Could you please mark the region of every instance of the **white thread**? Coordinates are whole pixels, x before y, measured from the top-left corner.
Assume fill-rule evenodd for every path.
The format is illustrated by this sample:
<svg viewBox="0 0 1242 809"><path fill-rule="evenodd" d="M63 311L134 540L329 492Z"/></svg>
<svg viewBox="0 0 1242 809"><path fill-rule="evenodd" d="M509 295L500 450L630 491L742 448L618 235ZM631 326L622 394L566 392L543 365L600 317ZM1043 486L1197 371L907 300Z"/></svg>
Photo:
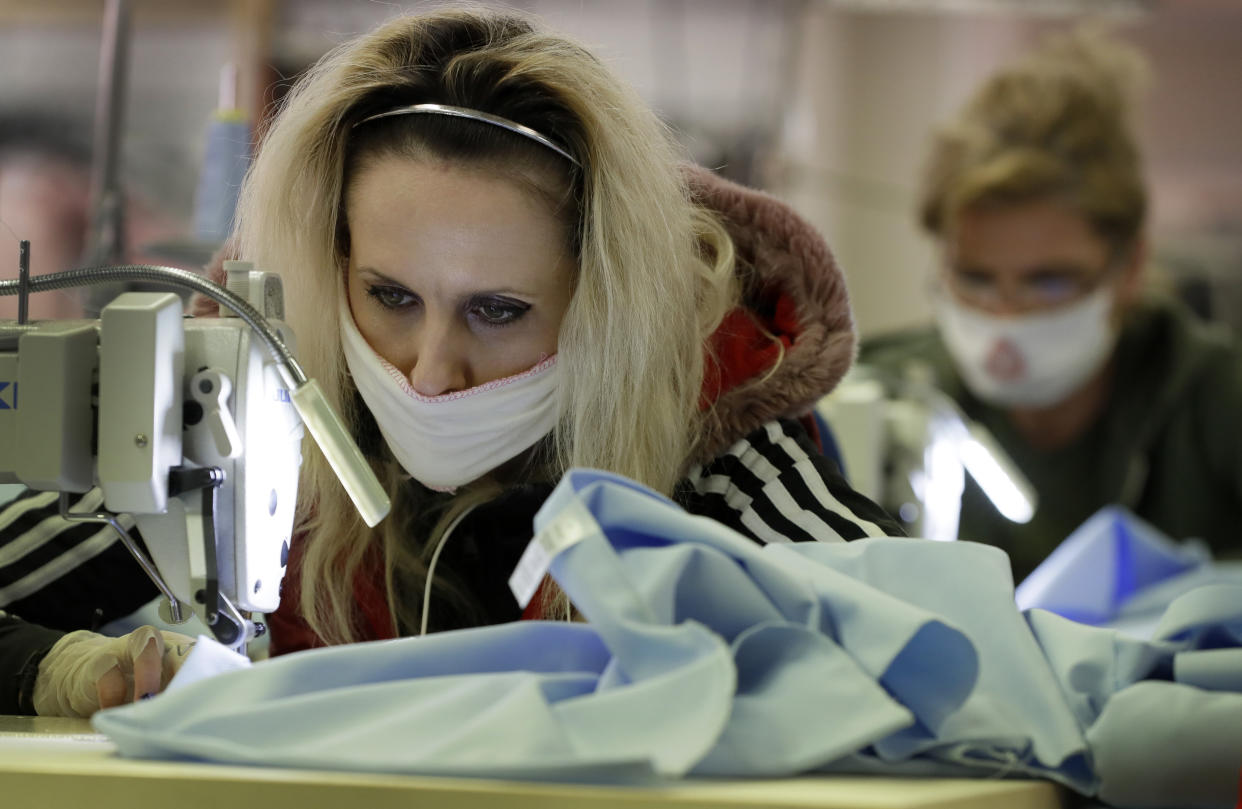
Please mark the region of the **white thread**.
<svg viewBox="0 0 1242 809"><path fill-rule="evenodd" d="M425 584L419 636L427 635L431 595L434 572L441 552L449 537L458 526L462 520L476 508L478 503L467 508L452 521L438 540L428 567L427 576Z"/></svg>

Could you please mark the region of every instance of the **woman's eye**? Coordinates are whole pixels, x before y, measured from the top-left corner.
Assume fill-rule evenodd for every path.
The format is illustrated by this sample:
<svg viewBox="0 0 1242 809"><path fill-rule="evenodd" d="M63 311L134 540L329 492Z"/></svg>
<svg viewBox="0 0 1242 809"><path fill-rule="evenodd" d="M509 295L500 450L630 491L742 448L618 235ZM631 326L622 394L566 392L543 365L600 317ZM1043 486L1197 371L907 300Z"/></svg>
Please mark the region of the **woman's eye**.
<svg viewBox="0 0 1242 809"><path fill-rule="evenodd" d="M1076 298L1085 292L1087 288L1082 275L1068 273L1048 272L1039 274L1023 279L1023 293L1029 300L1041 306L1055 306Z"/></svg>
<svg viewBox="0 0 1242 809"><path fill-rule="evenodd" d="M376 285L368 288L367 293L385 308L394 309L401 309L414 302L414 295L404 290L396 288Z"/></svg>
<svg viewBox="0 0 1242 809"><path fill-rule="evenodd" d="M1045 296L1067 296L1077 293L1082 285L1077 277L1048 275L1035 277L1029 283L1030 288Z"/></svg>
<svg viewBox="0 0 1242 809"><path fill-rule="evenodd" d="M523 316L530 307L522 303L494 300L477 302L472 310L473 314L489 326L503 325L514 321Z"/></svg>

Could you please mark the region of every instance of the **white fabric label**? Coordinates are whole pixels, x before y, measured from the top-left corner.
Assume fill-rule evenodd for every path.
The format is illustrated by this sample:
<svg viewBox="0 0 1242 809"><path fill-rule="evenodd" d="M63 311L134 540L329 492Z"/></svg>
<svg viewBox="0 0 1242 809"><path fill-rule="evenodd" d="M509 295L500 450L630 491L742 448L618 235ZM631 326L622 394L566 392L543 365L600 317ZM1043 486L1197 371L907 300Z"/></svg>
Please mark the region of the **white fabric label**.
<svg viewBox="0 0 1242 809"><path fill-rule="evenodd" d="M598 527L590 514L579 502L573 502L532 538L509 579L509 587L523 610L530 602L547 572L553 559L561 552L596 532Z"/></svg>

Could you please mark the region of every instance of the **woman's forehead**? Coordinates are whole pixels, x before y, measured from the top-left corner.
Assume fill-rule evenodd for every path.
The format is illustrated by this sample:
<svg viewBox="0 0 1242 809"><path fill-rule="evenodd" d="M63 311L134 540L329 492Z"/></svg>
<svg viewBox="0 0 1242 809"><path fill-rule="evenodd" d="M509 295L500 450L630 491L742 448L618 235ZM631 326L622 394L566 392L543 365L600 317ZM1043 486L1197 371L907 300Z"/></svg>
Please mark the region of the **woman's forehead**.
<svg viewBox="0 0 1242 809"><path fill-rule="evenodd" d="M435 272L446 281L462 282L477 281L492 285L504 282L526 287L564 281L556 269L567 253L564 228L548 202L531 193L513 178L438 162L395 159L378 161L361 171L349 190L346 211L350 235L352 265L370 267L389 277Z"/></svg>
<svg viewBox="0 0 1242 809"><path fill-rule="evenodd" d="M997 271L1015 271L1056 266L1075 266L1087 269L1100 268L1108 261L1108 244L1095 233L1086 217L1057 202L1041 200L1027 203L966 209L959 213L947 235L946 250L950 263Z"/></svg>

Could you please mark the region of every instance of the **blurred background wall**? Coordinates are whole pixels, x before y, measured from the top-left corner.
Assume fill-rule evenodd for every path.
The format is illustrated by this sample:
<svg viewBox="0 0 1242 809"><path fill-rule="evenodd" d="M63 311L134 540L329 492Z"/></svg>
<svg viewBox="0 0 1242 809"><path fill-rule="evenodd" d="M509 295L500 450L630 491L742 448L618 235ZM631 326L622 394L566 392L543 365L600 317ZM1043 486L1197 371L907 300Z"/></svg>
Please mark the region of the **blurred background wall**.
<svg viewBox="0 0 1242 809"><path fill-rule="evenodd" d="M1105 19L1153 60L1154 81L1138 119L1154 198L1152 233L1158 264L1214 315L1242 327L1242 0L528 0L508 4L534 13L585 42L630 80L678 133L690 155L735 179L766 189L791 202L825 233L847 272L860 330L869 335L927 321L924 279L934 254L914 222L914 199L929 133L992 67L1051 31L1090 17ZM301 68L336 43L397 13L437 4L335 0L131 0L131 49L121 168L126 184L171 223L158 238L188 237L208 123L217 104L220 69L230 61L240 66L239 104L257 122ZM51 113L89 144L96 100L104 0L0 0L0 122L25 113ZM0 257L16 254L16 235L0 227Z"/></svg>

